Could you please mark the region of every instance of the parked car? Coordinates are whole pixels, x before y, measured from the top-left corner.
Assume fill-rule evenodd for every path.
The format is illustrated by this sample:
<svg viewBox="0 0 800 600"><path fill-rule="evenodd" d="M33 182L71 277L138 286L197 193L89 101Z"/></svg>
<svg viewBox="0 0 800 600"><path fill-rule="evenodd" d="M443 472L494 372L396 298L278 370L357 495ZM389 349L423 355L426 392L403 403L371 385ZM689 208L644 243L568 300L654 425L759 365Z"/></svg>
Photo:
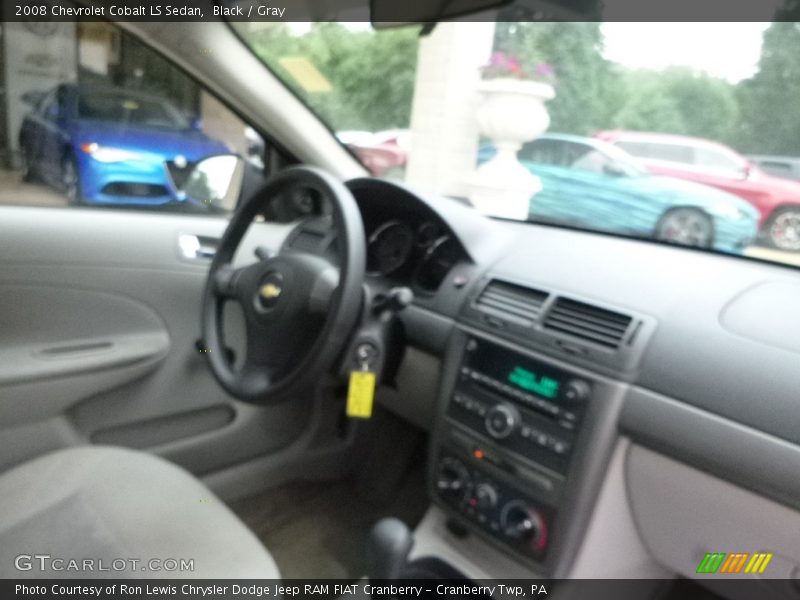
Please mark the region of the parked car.
<svg viewBox="0 0 800 600"><path fill-rule="evenodd" d="M769 174L774 176L787 178L796 180L800 180L800 157L771 155L747 155L747 159L758 166Z"/></svg>
<svg viewBox="0 0 800 600"><path fill-rule="evenodd" d="M743 198L757 208L760 214L759 227L765 241L770 245L781 250L800 251L800 182L770 175L752 162L728 147L713 141L683 136L655 133L620 131L600 131L594 137L613 143L641 160L648 170L655 174L672 176L713 186Z"/></svg>
<svg viewBox="0 0 800 600"><path fill-rule="evenodd" d="M543 189L531 199L530 214L532 220L555 222L611 231L625 231L632 235L734 253L740 253L756 236L758 213L750 204L731 194L706 186L668 177L651 175L639 162L621 149L597 139L561 134L546 134L524 145L518 154L520 162L541 179ZM494 152L493 146L483 146L478 161L488 160Z"/></svg>
<svg viewBox="0 0 800 600"><path fill-rule="evenodd" d="M392 179L403 179L408 155L410 151L410 131L406 129L392 129L372 133L357 131L346 131L337 133L337 138L352 150L372 175Z"/></svg>
<svg viewBox="0 0 800 600"><path fill-rule="evenodd" d="M181 183L194 164L208 156L231 152L226 145L207 136L200 129L198 121L192 121L167 100L158 96L114 87L81 86L76 84L61 84L47 93L29 94L24 98L35 106L22 123L19 140L24 180L39 179L65 192L70 203L100 205L164 205L179 202L192 203L179 190Z"/></svg>

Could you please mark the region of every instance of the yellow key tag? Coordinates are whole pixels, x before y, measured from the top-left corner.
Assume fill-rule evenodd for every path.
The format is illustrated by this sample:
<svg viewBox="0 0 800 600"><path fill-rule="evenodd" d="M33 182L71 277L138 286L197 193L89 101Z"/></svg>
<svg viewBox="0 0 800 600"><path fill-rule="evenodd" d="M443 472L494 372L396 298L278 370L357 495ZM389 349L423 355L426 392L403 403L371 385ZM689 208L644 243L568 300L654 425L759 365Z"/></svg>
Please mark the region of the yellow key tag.
<svg viewBox="0 0 800 600"><path fill-rule="evenodd" d="M355 418L370 418L372 414L372 410L375 387L375 373L368 371L352 371L350 375L347 399L346 413L348 417Z"/></svg>

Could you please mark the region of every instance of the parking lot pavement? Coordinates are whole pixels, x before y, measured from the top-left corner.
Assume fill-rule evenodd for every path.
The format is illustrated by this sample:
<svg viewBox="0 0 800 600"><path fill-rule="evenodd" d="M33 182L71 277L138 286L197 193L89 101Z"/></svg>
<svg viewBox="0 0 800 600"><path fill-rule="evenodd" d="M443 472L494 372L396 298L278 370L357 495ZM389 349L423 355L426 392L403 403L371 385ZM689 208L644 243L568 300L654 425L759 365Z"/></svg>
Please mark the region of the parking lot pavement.
<svg viewBox="0 0 800 600"><path fill-rule="evenodd" d="M27 183L22 181L18 171L0 170L0 204L9 205L42 206L67 206L66 197L55 190L45 185L37 183Z"/></svg>
<svg viewBox="0 0 800 600"><path fill-rule="evenodd" d="M755 258L798 266L800 266L800 252L787 252L756 246L751 246L745 250L745 255Z"/></svg>

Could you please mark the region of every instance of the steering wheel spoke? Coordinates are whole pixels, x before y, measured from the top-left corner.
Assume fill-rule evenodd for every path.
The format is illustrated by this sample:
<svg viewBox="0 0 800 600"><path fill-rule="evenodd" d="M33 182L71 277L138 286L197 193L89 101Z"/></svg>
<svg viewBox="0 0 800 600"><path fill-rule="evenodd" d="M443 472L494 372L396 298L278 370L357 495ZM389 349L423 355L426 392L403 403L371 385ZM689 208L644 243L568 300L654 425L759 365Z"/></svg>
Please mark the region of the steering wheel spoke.
<svg viewBox="0 0 800 600"><path fill-rule="evenodd" d="M225 264L218 267L213 274L212 282L214 294L220 298L231 299L237 299L237 288L236 283L244 269L240 268L234 268L229 264Z"/></svg>

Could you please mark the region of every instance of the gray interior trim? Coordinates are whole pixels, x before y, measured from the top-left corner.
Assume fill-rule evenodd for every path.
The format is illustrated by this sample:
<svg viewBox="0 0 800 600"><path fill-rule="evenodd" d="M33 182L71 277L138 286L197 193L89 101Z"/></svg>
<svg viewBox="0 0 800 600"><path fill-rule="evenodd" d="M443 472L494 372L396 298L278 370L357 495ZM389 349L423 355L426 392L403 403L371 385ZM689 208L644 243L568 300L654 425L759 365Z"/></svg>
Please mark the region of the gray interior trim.
<svg viewBox="0 0 800 600"><path fill-rule="evenodd" d="M790 506L800 509L800 446L664 396L639 388L631 388L621 414L620 427L636 441L707 471L721 476ZM752 402L757 402L764 406L763 401L753 397ZM796 415L792 422L797 423Z"/></svg>
<svg viewBox="0 0 800 600"><path fill-rule="evenodd" d="M627 438L619 438L615 448L582 543L568 574L568 578L600 579L604 578L621 579L643 578L662 579L672 578L673 574L658 564L643 544L635 524L628 497L625 478L625 461L630 442Z"/></svg>
<svg viewBox="0 0 800 600"><path fill-rule="evenodd" d="M779 579L778 585L786 584L800 566L800 537L796 536L800 525L800 513L633 443L628 453L626 471L631 508L643 540L658 561L684 576L692 578L705 585L712 585L717 578L757 577L763 581ZM696 570L705 554L710 552L741 553L768 552L775 554L762 576L718 573L712 577L697 577ZM746 587L742 589L750 595L743 598L752 598L753 587ZM729 597L737 589L727 586L725 595ZM792 595L787 597L796 597L796 588Z"/></svg>
<svg viewBox="0 0 800 600"><path fill-rule="evenodd" d="M395 378L396 386L383 385L377 390L376 399L384 407L407 420L421 429L430 431L435 416L436 408L435 399L439 389L441 373L441 361L437 356L423 352L412 347L408 347Z"/></svg>
<svg viewBox="0 0 800 600"><path fill-rule="evenodd" d="M743 337L776 347L800 353L800 285L796 282L765 282L748 289L732 300L722 311L720 321L723 327Z"/></svg>

